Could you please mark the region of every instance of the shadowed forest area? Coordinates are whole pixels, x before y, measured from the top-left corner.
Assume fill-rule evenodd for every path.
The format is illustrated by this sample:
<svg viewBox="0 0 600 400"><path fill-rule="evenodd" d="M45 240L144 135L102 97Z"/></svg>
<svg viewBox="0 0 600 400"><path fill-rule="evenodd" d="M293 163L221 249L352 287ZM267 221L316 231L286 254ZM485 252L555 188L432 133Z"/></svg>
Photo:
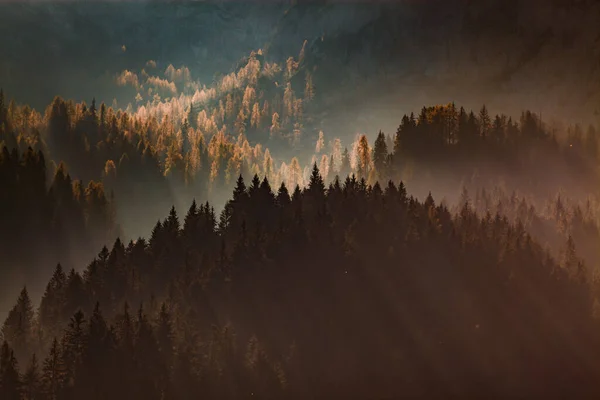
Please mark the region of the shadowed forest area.
<svg viewBox="0 0 600 400"><path fill-rule="evenodd" d="M238 176L267 178L275 188L284 182L291 190L297 186L304 189L310 178L311 165L317 165L325 182L354 175L372 185L376 182L404 181L421 200L431 192L455 213L469 198L475 210L482 218L488 212L506 217L514 224L520 223L544 246L551 247L554 257L560 257L570 236L581 255L594 271L599 260L598 239L598 134L595 127L567 126L560 130L547 125L535 114L528 111L515 118L504 115L492 116L485 106L475 113L452 104L421 108L420 113L403 115L394 134L379 133L369 142L367 135L356 135L354 140L327 139L321 130L315 141L309 136L286 136L281 124L274 128L273 122L258 123L247 131L236 132L226 117L207 117L205 110L191 102L180 121L167 112L159 125L156 116L146 117L92 102L90 106L57 98L46 109L43 115L27 106L8 101L0 92L0 142L4 208L2 274L28 284L38 300L55 264L59 262L67 269L81 269L102 246L110 244L118 237L126 241L146 235L172 205L182 214L194 199L200 202L210 201L220 213ZM271 137L251 145L249 138L260 139L258 133L266 130ZM230 105L244 114L244 101ZM288 160L281 147L299 155ZM299 143L310 151L299 151ZM19 291L13 287L10 298ZM275 146L273 154L267 145ZM36 251L26 251L32 245Z"/></svg>
<svg viewBox="0 0 600 400"><path fill-rule="evenodd" d="M535 115L525 111L518 122L503 116L490 118L484 106L477 115L451 105L422 108L421 114L404 116L393 139L380 132L371 146L362 134L349 150L327 154L320 148L323 174L315 162L306 181L297 160L274 172L267 157L247 153L228 135L216 134L207 145L229 148L221 165L237 167L231 160L240 157L239 169L209 171L217 176L236 174L233 193L219 213L210 202L193 203L181 218L174 207L144 237L122 242L118 228L120 196L137 208L152 202L149 198L130 199L134 185L166 202L171 199L153 187L166 187L178 172L183 186L204 193L229 184L215 179L187 180L189 169L165 171L170 158L188 159L199 149L204 165L215 165L215 155L203 143L183 154L153 152L148 127L102 106L101 111L56 99L37 123L22 122L28 107L2 106L2 193L4 262L23 267L19 273L36 272L36 263L59 259L37 307L24 287L2 326L1 391L6 399L135 398L192 398L199 392L210 398L403 397L545 397L551 395L586 396L597 391L600 309L598 280L595 268L598 234L595 202L571 203L557 195L538 208L545 191L567 187L571 195L595 179L598 159L596 132L592 126L585 134L576 126L563 141L545 129ZM420 201L408 192L402 178L422 185L449 165L448 185L459 185L476 170L479 177L468 182L479 189L470 193L466 185L452 207L428 195ZM93 137L97 144L66 153L74 163L89 163L89 184L70 178L65 164L45 160L53 134L78 149ZM528 197L505 193L499 185L490 190L480 182L500 180L526 192ZM546 172L558 177L542 186L531 185ZM244 178L253 168L259 172L246 185ZM121 154L119 167L104 159ZM93 254L84 263L72 254Z"/></svg>
<svg viewBox="0 0 600 400"><path fill-rule="evenodd" d="M428 1L419 2L254 4L130 2L117 9L112 4L0 4L0 27L25 24L0 44L0 400L150 399L163 400L210 399L585 398L600 398L600 172L598 29L592 22L600 10L596 1ZM44 68L31 61L24 48L44 54Z"/></svg>
<svg viewBox="0 0 600 400"><path fill-rule="evenodd" d="M210 398L379 397L425 396L430 398L571 396L581 398L596 393L598 370L598 285L571 247L562 262L555 261L528 233L499 215L478 218L469 202L455 215L429 196L421 202L408 195L404 184L367 185L364 179L348 178L342 183L336 179L327 189L316 167L306 188L289 193L284 183L274 194L267 179L253 178L248 188L241 177L220 218L209 204L193 204L181 221L174 209L155 226L148 238L103 248L81 273L57 266L36 312L25 288L3 326L2 381L3 398L18 399L22 391L26 398L193 398L200 393Z"/></svg>

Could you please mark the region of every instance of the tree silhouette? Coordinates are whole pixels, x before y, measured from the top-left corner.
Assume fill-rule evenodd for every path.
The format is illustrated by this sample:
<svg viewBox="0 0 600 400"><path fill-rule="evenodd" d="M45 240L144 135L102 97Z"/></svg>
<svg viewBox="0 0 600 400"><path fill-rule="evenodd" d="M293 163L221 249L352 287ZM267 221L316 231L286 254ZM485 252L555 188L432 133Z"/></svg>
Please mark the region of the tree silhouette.
<svg viewBox="0 0 600 400"><path fill-rule="evenodd" d="M13 400L19 400L21 397L21 384L18 369L17 359L5 340L0 350L0 394L2 399Z"/></svg>

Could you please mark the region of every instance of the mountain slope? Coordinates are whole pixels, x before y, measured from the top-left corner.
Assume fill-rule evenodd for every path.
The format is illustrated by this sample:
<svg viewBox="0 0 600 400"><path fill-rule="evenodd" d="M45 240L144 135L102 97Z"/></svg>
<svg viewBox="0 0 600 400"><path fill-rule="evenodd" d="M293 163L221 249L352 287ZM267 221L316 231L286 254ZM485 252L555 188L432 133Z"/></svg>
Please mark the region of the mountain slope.
<svg viewBox="0 0 600 400"><path fill-rule="evenodd" d="M354 110L364 108L376 113L392 102L397 108L406 106L418 99L417 103L456 101L476 108L485 101L498 110L514 114L520 112L524 104L537 104L541 111L565 119L575 118L591 122L600 102L600 29L593 22L600 14L600 6L595 2L529 2L514 0L509 2L486 1L481 2L459 1L448 2L434 1L385 4L369 9L369 18L352 30L337 29L327 36L309 38L305 68L320 70L315 76L315 85L332 97L326 104L339 106L347 113L346 105ZM309 24L310 14L288 12L300 21L281 20L279 32L287 32L286 27ZM339 9L360 10L363 5L341 5L333 8L322 7L321 12L337 13Z"/></svg>

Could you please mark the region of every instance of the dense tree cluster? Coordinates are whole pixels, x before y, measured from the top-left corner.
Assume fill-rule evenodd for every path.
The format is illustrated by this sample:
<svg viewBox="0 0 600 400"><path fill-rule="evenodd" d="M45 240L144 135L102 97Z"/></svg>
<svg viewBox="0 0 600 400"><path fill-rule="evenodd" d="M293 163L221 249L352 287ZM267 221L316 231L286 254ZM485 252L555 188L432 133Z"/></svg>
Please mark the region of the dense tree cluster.
<svg viewBox="0 0 600 400"><path fill-rule="evenodd" d="M410 396L473 398L505 397L598 396L600 330L596 298L600 293L570 239L564 259L559 264L519 225L498 214L479 217L468 200L455 214L429 196L422 202L407 194L404 183L381 185L352 177L326 185L315 164L306 188L295 187L291 194L283 182L275 194L266 178L254 177L248 187L239 176L232 198L218 217L210 204L192 205L181 223L175 209L155 226L148 240L140 239L125 245L118 239L110 250L104 247L82 274L57 267L35 315L25 288L4 324L0 389L4 398L191 398L201 394L209 398L401 397Z"/></svg>
<svg viewBox="0 0 600 400"><path fill-rule="evenodd" d="M23 155L32 147L37 158L42 154L54 165L63 160L77 179L101 181L106 193L116 194L109 201L127 237L135 237L151 229L153 222L172 204L182 211L193 198L212 201L219 207L223 202L225 189L234 184L237 175L266 177L273 186L304 187L309 182L310 165L317 163L325 182L331 182L334 176L354 174L372 184L376 181L402 180L411 186L415 194L424 196L431 188L441 195L457 193L463 185L474 191L485 188L491 192L498 184L532 198L538 210L547 198L555 197L559 190L569 192L570 200L581 208L586 206L587 195L597 196L598 136L593 126L585 131L577 125L566 130L552 129L535 114L525 111L517 121L503 115L492 116L484 105L477 114L452 105L424 107L418 115L405 115L394 137L380 132L371 146L366 135L360 135L344 148L340 138L327 142L325 134L319 130L313 156L298 154L288 162L282 161L287 149L299 150L289 135L294 117L285 122L286 108L293 110L294 94L304 87L304 120L314 114L316 97L306 70L300 68L302 55L288 61L284 70L266 61L261 53L253 53L235 72L217 80L216 87L199 89L193 95L149 103L137 109L118 110L92 102L90 106L56 98L42 116L28 107L6 102L0 92L0 140L9 150L18 148ZM595 236L574 234L574 238L588 262L596 264L591 247ZM595 200L584 222L594 231L597 209ZM276 146L277 155L258 142L262 140ZM58 167L47 168L48 182L58 171ZM300 81L285 87L274 84L279 80L285 82ZM12 216L19 215L9 205L3 210ZM236 122L247 127L243 133L235 131ZM265 105L274 112L273 118L264 115ZM302 135L301 143L310 142L310 135ZM86 246L77 246L86 257L93 253L82 251ZM544 236L532 231L545 244ZM566 239L568 228L559 239ZM251 112L247 119L237 118ZM18 253L20 247L8 246Z"/></svg>
<svg viewBox="0 0 600 400"><path fill-rule="evenodd" d="M283 181L288 187L303 186L308 182L311 164L317 163L325 181L330 182L336 174L342 176L353 173L373 184L376 180L401 179L411 185L417 193L426 193L433 185L446 191L455 191L466 182L479 187L498 182L542 198L553 196L560 188L580 197L590 192L598 177L598 134L592 126L585 132L578 126L566 129L551 128L535 114L524 112L518 121L503 115L492 116L485 106L476 114L457 107L453 104L423 108L418 115L404 115L395 136L379 134L371 147L365 134L344 147L338 138L327 142L324 133L312 128L308 134L294 135L303 121L313 120L318 110L308 72L299 67L301 58L289 60L286 71L265 61L260 53L253 53L237 71L224 77L209 89L204 88L189 96L148 103L136 109L119 110L103 105L76 103L56 98L42 116L26 106L8 105L0 98L2 113L0 140L10 149L17 147L23 152L30 146L56 162L62 159L79 179L100 181L116 194L118 210L126 231L134 236L149 230L146 215L157 219L162 211L172 203L182 210L192 198L221 202L224 190L233 185L238 174L266 176L276 188ZM317 141L314 152L305 150L316 135ZM303 99L295 94L305 84ZM288 86L275 84L279 78ZM304 112L299 114L299 100Z"/></svg>
<svg viewBox="0 0 600 400"><path fill-rule="evenodd" d="M594 183L597 179L598 153L598 133L592 125L584 135L580 126L558 131L542 123L539 116L528 111L523 112L518 122L504 115L491 116L484 105L478 113L468 112L463 108L458 109L453 103L446 106L424 107L418 116L405 114L394 138L392 157L389 163L381 163L385 176L399 174L403 179L421 180L431 174L455 181L467 178L481 187L490 181L496 182L503 180L506 185L543 198L552 196L561 189L584 193L595 192ZM453 175L439 173L450 166ZM378 158L384 159L384 153Z"/></svg>
<svg viewBox="0 0 600 400"><path fill-rule="evenodd" d="M472 201L474 210L482 217L488 213L504 215L512 224L521 224L536 240L550 249L555 257L560 258L566 250L565 245L570 237L573 242L577 244L578 253L591 268L591 273L597 273L600 260L600 250L598 246L600 235L598 204L590 198L583 202L573 200L563 194L559 194L542 202L515 191L509 194L500 187L495 187L491 190L481 188L475 189ZM469 193L465 188L457 205L458 209L467 201L471 201Z"/></svg>
<svg viewBox="0 0 600 400"><path fill-rule="evenodd" d="M78 180L72 180L63 163L57 167L53 176L49 179L44 155L41 150L35 151L30 147L22 155L15 147L11 152L4 146L0 154L0 181L2 185L0 192L0 267L0 302L4 302L15 293L15 288L10 286L11 281L27 282L40 281L36 277L48 270L40 267L55 265L58 260L71 267L79 265L87 259L93 250L112 240L119 234L116 224L112 200L104 191L103 184L91 181L86 185Z"/></svg>
<svg viewBox="0 0 600 400"><path fill-rule="evenodd" d="M518 118L490 114L485 104L477 113L452 104L431 106L403 116L394 135L379 132L373 141L363 133L346 142L323 131L328 115L348 105L342 85L354 89L352 100L361 100L360 76L376 65L383 74L401 52L389 52L410 22L398 24L397 13L376 18L357 33L305 41L298 55L273 62L262 49L254 52L207 87L192 79L189 68L169 65L162 76L151 59L141 71L123 70L114 83L134 93L136 107L70 101L56 97L42 113L6 99L0 88L0 299L18 297L0 328L0 398L13 400L251 398L599 398L600 356L600 255L599 138L595 127L560 127L527 110ZM465 7L464 35L485 31L481 19L518 8L484 6ZM356 60L349 48L364 48L360 42L376 43L364 65L343 70L334 60ZM35 274L46 280L44 269L55 267L38 303ZM454 47L454 58L467 60L457 43L449 40L439 48ZM281 29L300 8L293 5L279 22ZM336 128L342 132L354 123L349 117ZM453 198L436 201L429 190ZM183 220L177 213L192 202ZM168 217L157 220L171 206Z"/></svg>

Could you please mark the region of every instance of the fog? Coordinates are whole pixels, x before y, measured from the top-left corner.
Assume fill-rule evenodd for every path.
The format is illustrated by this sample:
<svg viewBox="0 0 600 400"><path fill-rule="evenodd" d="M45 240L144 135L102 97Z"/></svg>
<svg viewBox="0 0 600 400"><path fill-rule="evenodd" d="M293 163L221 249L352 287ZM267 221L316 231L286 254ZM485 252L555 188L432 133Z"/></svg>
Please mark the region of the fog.
<svg viewBox="0 0 600 400"><path fill-rule="evenodd" d="M292 6L284 2L230 3L97 2L89 4L51 2L2 5L1 21L10 39L2 41L0 79L5 90L17 100L42 108L56 95L90 102L91 96L110 105L113 99L129 102L111 83L114 74L128 68L141 68L152 58L164 69L169 65L187 65L194 77L208 85L217 73L226 74L241 57L258 48L268 48L272 56L282 62L290 55L296 54L304 40L323 51L325 62L320 68L342 72L330 83L335 87L365 94L351 97L364 107L368 103L367 112L382 106L372 103L373 97L385 104L400 98L413 107L450 100L469 106L485 103L501 112L514 113L533 104L542 112L566 118L588 119L598 104L598 67L594 60L598 57L596 16L599 8L595 1L512 1L507 2L487 1L476 2L452 1L394 2L335 4L302 3ZM333 101L348 96L326 88ZM45 62L34 62L33 54Z"/></svg>
<svg viewBox="0 0 600 400"><path fill-rule="evenodd" d="M476 110L484 103L494 112L517 116L527 108L551 120L586 123L597 121L597 114L600 73L597 62L599 31L594 19L599 7L594 1L565 2L515 1L508 2L426 1L422 2L332 3L328 5L313 3L291 5L285 2L229 3L98 2L87 4L72 2L3 2L0 22L7 34L0 47L0 82L8 97L41 110L57 95L77 101L96 101L124 108L131 103L134 109L145 102L134 99L142 79L140 71L144 69L146 87L153 87L166 97L190 91L192 87L174 84L175 72L185 68L191 81L197 85L212 86L216 76L228 74L252 50L263 49L269 60L283 65L289 56L296 56L305 40L307 57L302 68L314 70L316 89L319 99L313 123L329 137L343 138L347 147L358 132L372 135L380 129L393 136L402 114L419 110L422 105L455 103ZM136 226L130 221L123 228L134 236L147 234L150 221ZM176 194L182 212L191 197ZM220 208L227 195L214 195L215 207ZM156 218L166 213L169 201L158 208ZM301 154L302 164L308 164L311 152ZM281 149L283 160L293 154ZM279 157L279 149L271 148L272 156ZM435 189L440 185L425 185Z"/></svg>
<svg viewBox="0 0 600 400"><path fill-rule="evenodd" d="M449 0L382 2L120 2L0 1L0 83L4 97L0 105L0 148L8 147L0 159L8 194L2 198L3 215L8 221L0 256L0 321L4 320L24 285L37 306L57 263L82 274L105 245L110 252L117 237L126 245L144 236L148 241L173 206L182 224L192 201L213 206L219 228L210 234L227 237L230 202L238 176L243 176L246 187L259 188L253 177L267 178L275 194L283 183L289 192L310 187L313 164L318 165L326 187L338 176L342 187L355 187L344 179L353 174L373 191L377 181L383 190L389 181L405 183L409 195L426 204L429 193L458 217L468 204L479 217L500 215L509 223L523 228L560 263L572 239L592 278L600 263L600 213L598 129L600 121L600 5L597 1Z"/></svg>

